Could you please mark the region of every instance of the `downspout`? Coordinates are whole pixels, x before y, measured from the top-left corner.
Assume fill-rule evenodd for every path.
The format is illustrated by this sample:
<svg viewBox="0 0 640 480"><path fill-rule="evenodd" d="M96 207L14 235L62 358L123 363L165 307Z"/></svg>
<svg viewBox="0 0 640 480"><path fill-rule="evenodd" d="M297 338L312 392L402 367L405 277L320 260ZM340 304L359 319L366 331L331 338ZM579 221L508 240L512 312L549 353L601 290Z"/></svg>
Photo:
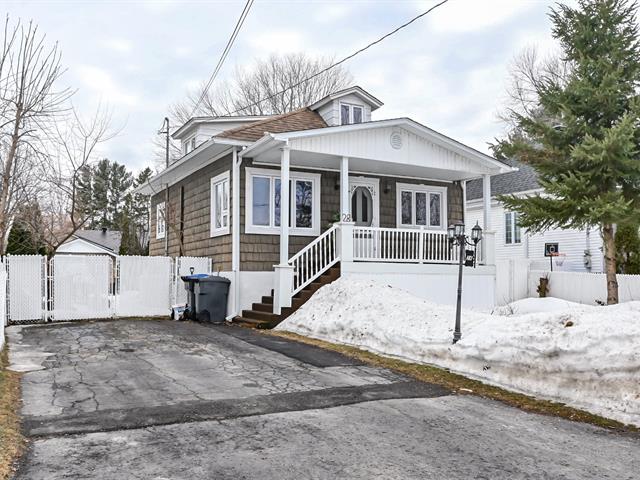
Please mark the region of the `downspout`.
<svg viewBox="0 0 640 480"><path fill-rule="evenodd" d="M240 220L240 169L242 157L238 155L237 147L233 147L232 154L232 263L233 285L233 313L227 318L232 318L240 314Z"/></svg>
<svg viewBox="0 0 640 480"><path fill-rule="evenodd" d="M169 233L170 231L168 223L169 199L169 186L167 183L165 191L165 198L164 217L165 237L164 235L165 243L165 256L169 256Z"/></svg>

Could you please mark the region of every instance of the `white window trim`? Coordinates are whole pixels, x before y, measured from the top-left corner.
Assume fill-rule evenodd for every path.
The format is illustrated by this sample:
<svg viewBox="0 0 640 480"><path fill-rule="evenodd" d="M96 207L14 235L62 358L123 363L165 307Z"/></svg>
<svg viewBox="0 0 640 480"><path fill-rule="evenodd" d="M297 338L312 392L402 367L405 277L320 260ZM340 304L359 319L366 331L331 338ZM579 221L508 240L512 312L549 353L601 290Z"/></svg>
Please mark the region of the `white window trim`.
<svg viewBox="0 0 640 480"><path fill-rule="evenodd" d="M345 125L342 122L342 106L345 106L349 107L349 117L348 121L346 125L354 125L354 107L361 109L361 123L365 123L365 110L364 105L359 104L355 104L344 102L339 102L339 117L340 125Z"/></svg>
<svg viewBox="0 0 640 480"><path fill-rule="evenodd" d="M166 204L164 201L156 204L156 239L164 239L166 234Z"/></svg>
<svg viewBox="0 0 640 480"><path fill-rule="evenodd" d="M290 179L293 186L296 179L299 180L311 181L313 190L312 209L312 228L297 228L292 226L295 218L294 212L295 208L295 188L290 188L290 221L289 234L295 236L319 236L321 219L320 216L320 210L321 206L320 202L321 174L294 171L290 171ZM254 176L263 176L280 179L280 169L263 169L250 167L246 167L245 190L245 233L250 234L280 235L280 226L260 226L252 224L253 213L252 209L253 201L252 181ZM270 216L273 217L272 213L271 204L274 198L270 198ZM273 218L271 218L271 223L274 223Z"/></svg>
<svg viewBox="0 0 640 480"><path fill-rule="evenodd" d="M230 204L231 200L230 195L230 173L228 170L210 179L210 237L215 237L230 234L230 224L231 220L230 211ZM226 181L227 208L226 210L222 209L222 215L226 214L227 220L227 225L222 227L216 228L215 225L216 212L215 191L215 186Z"/></svg>
<svg viewBox="0 0 640 480"><path fill-rule="evenodd" d="M448 212L447 203L447 187L417 184L396 183L396 228L422 228L430 230L441 231L446 231L447 227ZM426 193L435 193L441 195L441 226L420 225L416 225L415 220L416 215L415 200L415 192ZM401 191L410 191L413 195L412 224L402 224L402 214ZM427 210L427 219L430 220L430 212ZM429 208L429 201L426 206Z"/></svg>
<svg viewBox="0 0 640 480"><path fill-rule="evenodd" d="M504 242L505 246L517 246L522 245L522 240L523 234L521 226L520 228L520 241L516 242L515 239L515 233L516 229L515 222L515 216L516 212L508 211L505 210L503 218L504 222L505 233L503 239L504 237ZM506 237L507 230L506 219L507 214L512 217L511 222L511 237L512 241L508 243Z"/></svg>
<svg viewBox="0 0 640 480"><path fill-rule="evenodd" d="M193 134L186 139L183 144L183 155L185 155L189 153L194 150L196 149L192 147L192 143L195 139L197 135Z"/></svg>

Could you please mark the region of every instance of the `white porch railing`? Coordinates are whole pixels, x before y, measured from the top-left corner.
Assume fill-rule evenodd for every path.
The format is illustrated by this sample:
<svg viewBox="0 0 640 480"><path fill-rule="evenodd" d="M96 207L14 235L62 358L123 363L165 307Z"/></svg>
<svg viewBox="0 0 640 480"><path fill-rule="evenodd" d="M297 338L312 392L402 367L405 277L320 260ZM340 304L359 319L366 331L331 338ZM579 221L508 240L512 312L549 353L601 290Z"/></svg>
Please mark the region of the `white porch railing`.
<svg viewBox="0 0 640 480"><path fill-rule="evenodd" d="M446 231L434 231L423 229L408 229L365 227L353 227L353 261L380 262L423 263L458 263L459 250L450 246Z"/></svg>
<svg viewBox="0 0 640 480"><path fill-rule="evenodd" d="M315 279L321 275L340 260L338 241L338 226L334 225L318 237L290 259L288 263L293 267L293 276L292 295L294 295L304 288Z"/></svg>

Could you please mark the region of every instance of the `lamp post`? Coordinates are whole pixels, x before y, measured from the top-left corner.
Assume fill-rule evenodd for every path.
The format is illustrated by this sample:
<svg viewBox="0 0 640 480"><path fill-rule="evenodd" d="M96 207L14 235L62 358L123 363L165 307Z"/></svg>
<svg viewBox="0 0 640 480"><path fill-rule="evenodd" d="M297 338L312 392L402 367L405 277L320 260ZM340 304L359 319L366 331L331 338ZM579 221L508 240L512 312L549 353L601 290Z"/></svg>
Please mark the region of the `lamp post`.
<svg viewBox="0 0 640 480"><path fill-rule="evenodd" d="M451 247L459 246L459 258L458 281L455 326L453 340L454 345L461 337L461 309L462 287L463 265L465 254L465 249L466 245L473 246L477 251L477 245L482 238L482 230L478 223L471 229L471 241L469 241L465 232L465 227L463 223L457 223L454 225L450 225L447 230L449 242ZM475 267L475 251L473 266Z"/></svg>

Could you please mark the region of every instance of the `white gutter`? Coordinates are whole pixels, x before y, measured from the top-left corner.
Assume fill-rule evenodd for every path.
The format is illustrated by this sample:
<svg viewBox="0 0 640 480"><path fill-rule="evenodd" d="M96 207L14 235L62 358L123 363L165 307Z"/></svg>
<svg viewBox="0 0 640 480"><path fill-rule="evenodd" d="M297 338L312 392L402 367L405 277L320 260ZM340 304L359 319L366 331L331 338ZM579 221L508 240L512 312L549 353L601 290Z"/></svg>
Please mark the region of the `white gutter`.
<svg viewBox="0 0 640 480"><path fill-rule="evenodd" d="M229 316L232 318L240 314L240 167L242 160L242 156L238 155L238 147L233 147L232 158L232 267L233 281L232 285L233 289L233 313Z"/></svg>

